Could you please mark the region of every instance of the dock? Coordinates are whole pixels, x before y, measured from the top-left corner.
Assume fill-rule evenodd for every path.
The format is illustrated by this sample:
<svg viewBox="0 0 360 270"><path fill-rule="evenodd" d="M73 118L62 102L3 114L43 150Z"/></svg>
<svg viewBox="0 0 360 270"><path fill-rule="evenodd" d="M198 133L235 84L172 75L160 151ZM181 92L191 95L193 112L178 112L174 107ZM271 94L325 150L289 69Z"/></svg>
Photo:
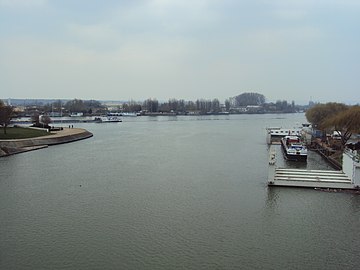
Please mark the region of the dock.
<svg viewBox="0 0 360 270"><path fill-rule="evenodd" d="M323 188L342 189L353 189L353 185L351 180L344 172L340 171L314 170L288 169L280 168L275 168L275 170L273 178L269 179L269 185L278 186L301 187Z"/></svg>
<svg viewBox="0 0 360 270"><path fill-rule="evenodd" d="M343 157L343 170L339 170L335 171L331 170L306 170L302 169L280 168L276 167L276 152L270 147L269 163L268 186L296 187L336 189L347 190L360 190L360 161L350 152L344 152Z"/></svg>

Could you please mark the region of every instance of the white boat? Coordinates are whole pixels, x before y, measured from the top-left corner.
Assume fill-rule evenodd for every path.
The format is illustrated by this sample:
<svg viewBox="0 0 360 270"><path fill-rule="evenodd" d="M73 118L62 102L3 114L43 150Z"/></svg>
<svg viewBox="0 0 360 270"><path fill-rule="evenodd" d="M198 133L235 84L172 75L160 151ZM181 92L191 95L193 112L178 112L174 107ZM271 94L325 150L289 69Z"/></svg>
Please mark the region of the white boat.
<svg viewBox="0 0 360 270"><path fill-rule="evenodd" d="M135 117L140 115L139 113L133 112L112 112L107 114L109 115L107 116L116 116L131 117Z"/></svg>
<svg viewBox="0 0 360 270"><path fill-rule="evenodd" d="M268 144L270 144L280 142L280 139L284 137L285 136L296 136L301 137L306 141L310 141L312 136L312 128L310 124L305 123L300 126L296 126L292 128L272 127L270 127L266 128L267 134L267 135L266 139Z"/></svg>
<svg viewBox="0 0 360 270"><path fill-rule="evenodd" d="M272 137L282 137L290 135L293 136L301 136L301 134L302 128L288 128L274 127L271 127L267 128L267 133Z"/></svg>
<svg viewBox="0 0 360 270"><path fill-rule="evenodd" d="M68 116L73 117L82 117L85 115L81 112L75 112L73 113L72 113Z"/></svg>
<svg viewBox="0 0 360 270"><path fill-rule="evenodd" d="M133 112L124 112L123 111L122 116L127 117L134 117L139 116L139 113Z"/></svg>
<svg viewBox="0 0 360 270"><path fill-rule="evenodd" d="M94 120L96 123L103 123L118 122L122 122L122 121L119 117L115 116L98 116L100 117L95 117Z"/></svg>
<svg viewBox="0 0 360 270"><path fill-rule="evenodd" d="M122 116L122 113L120 112L111 112L106 115L108 116Z"/></svg>
<svg viewBox="0 0 360 270"><path fill-rule="evenodd" d="M284 154L284 155L287 160L300 161L306 161L307 159L307 149L305 145L301 140L299 136L296 136L288 135L281 138L281 144Z"/></svg>

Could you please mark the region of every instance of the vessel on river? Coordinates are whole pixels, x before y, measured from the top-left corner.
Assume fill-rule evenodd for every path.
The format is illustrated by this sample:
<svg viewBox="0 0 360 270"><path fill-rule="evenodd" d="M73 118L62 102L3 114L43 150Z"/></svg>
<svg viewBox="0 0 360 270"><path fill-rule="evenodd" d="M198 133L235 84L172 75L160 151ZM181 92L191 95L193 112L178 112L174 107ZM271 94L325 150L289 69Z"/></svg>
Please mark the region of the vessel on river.
<svg viewBox="0 0 360 270"><path fill-rule="evenodd" d="M122 122L122 121L119 117L115 116L102 116L98 117L95 117L94 120L96 123L105 123L118 122Z"/></svg>
<svg viewBox="0 0 360 270"><path fill-rule="evenodd" d="M281 144L284 154L284 155L287 160L300 161L306 161L307 159L307 149L305 145L298 136L286 135L288 136L284 136L281 140Z"/></svg>
<svg viewBox="0 0 360 270"><path fill-rule="evenodd" d="M267 133L267 137L266 139L268 144L280 142L282 137L289 136L295 136L305 138L303 139L307 141L311 140L312 133L312 129L310 124L306 123L304 123L300 126L296 126L292 128L272 127L270 127L266 128Z"/></svg>
<svg viewBox="0 0 360 270"><path fill-rule="evenodd" d="M297 127L293 128L288 128L274 127L270 127L266 129L268 133L272 138L280 138L288 135L299 136L301 135L301 130L303 130L299 127L298 129Z"/></svg>

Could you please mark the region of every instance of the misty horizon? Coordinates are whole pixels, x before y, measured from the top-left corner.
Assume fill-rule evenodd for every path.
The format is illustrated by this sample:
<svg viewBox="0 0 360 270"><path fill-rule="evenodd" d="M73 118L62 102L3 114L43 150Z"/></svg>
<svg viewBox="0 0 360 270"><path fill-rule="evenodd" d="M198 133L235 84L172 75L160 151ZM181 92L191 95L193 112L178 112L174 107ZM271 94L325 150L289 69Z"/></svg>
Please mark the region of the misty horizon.
<svg viewBox="0 0 360 270"><path fill-rule="evenodd" d="M140 1L114 0L104 1L0 0L0 88L2 98L47 98L56 99L68 97L99 100L143 100L150 97L165 101L171 98L189 100L217 98L221 100L246 92L256 92L264 94L269 101L284 100L305 104L310 101L323 102L359 103L360 82L357 77L360 63L358 26L360 22L360 2L349 0L315 1L287 1L277 0L268 2L260 0L248 1L213 0L197 1L166 1L158 0Z"/></svg>

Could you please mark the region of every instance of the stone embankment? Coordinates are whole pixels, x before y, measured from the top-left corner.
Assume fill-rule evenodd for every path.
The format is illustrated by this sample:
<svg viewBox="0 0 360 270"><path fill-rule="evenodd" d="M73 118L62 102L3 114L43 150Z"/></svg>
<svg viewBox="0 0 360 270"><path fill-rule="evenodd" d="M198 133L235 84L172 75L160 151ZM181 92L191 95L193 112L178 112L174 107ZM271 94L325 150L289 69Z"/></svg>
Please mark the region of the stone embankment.
<svg viewBox="0 0 360 270"><path fill-rule="evenodd" d="M54 145L72 142L89 138L93 136L93 134L85 129L75 128L65 128L60 131L53 132L49 135L45 136L26 139L2 140L0 140L0 157L29 151L34 150L45 148L49 146Z"/></svg>

